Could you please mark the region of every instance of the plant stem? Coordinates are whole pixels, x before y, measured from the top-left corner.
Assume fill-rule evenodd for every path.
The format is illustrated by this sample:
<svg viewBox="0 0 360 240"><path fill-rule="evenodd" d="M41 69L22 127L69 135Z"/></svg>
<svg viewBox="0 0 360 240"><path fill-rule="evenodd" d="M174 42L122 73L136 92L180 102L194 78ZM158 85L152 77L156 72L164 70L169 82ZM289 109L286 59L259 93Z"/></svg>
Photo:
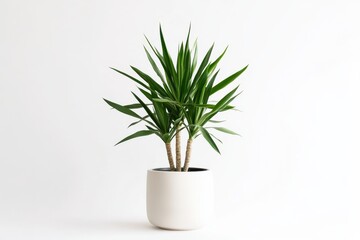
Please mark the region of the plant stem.
<svg viewBox="0 0 360 240"><path fill-rule="evenodd" d="M190 137L187 142L186 153L184 167L184 171L187 172L189 168L190 158L191 156L192 142L193 141Z"/></svg>
<svg viewBox="0 0 360 240"><path fill-rule="evenodd" d="M179 128L181 127L178 127L176 131L176 171L181 171L181 139L180 132Z"/></svg>
<svg viewBox="0 0 360 240"><path fill-rule="evenodd" d="M173 171L175 170L173 159L171 148L171 146L170 141L169 143L165 143L166 147L167 155L170 167L170 170Z"/></svg>

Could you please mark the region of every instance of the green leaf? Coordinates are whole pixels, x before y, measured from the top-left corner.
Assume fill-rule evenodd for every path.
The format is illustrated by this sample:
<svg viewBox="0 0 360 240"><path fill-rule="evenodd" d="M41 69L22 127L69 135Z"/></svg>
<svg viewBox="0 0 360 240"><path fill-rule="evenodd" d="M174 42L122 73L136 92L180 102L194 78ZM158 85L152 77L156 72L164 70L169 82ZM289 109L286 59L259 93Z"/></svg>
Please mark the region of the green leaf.
<svg viewBox="0 0 360 240"><path fill-rule="evenodd" d="M152 126L146 125L146 128L155 132L158 132L159 129L151 127Z"/></svg>
<svg viewBox="0 0 360 240"><path fill-rule="evenodd" d="M173 62L169 53L167 49L166 42L164 38L161 26L160 24L160 38L162 47L163 55L163 59L166 66L169 71L169 73L172 74L168 76L172 76L174 78L176 77L176 71ZM171 79L175 81L176 81L176 79Z"/></svg>
<svg viewBox="0 0 360 240"><path fill-rule="evenodd" d="M208 77L208 69L206 68L201 76L197 82L196 85L195 89L194 102L199 103L204 103L204 96L206 89L206 85Z"/></svg>
<svg viewBox="0 0 360 240"><path fill-rule="evenodd" d="M209 67L209 71L210 73L213 72L213 69L214 71L217 65L225 54L228 48L229 47L226 47L222 54L212 63L211 63Z"/></svg>
<svg viewBox="0 0 360 240"><path fill-rule="evenodd" d="M142 86L148 89L150 88L145 84L139 80L126 73L111 67L109 68L129 78Z"/></svg>
<svg viewBox="0 0 360 240"><path fill-rule="evenodd" d="M168 93L173 93L175 92L174 88L175 89L174 83L172 81L172 73L169 68L166 64L164 58L159 52L156 48L153 47L153 46L147 37L145 36L146 39L149 45L154 53L157 57L161 64L164 70L166 77L167 87L165 83L164 84L165 89L171 89L172 91L173 92L168 91Z"/></svg>
<svg viewBox="0 0 360 240"><path fill-rule="evenodd" d="M216 111L221 108L227 106L229 102L228 100L231 99L231 98L238 88L240 86L235 87L232 91L231 91L227 94L216 104L215 105L213 109L213 111Z"/></svg>
<svg viewBox="0 0 360 240"><path fill-rule="evenodd" d="M182 106L176 101L174 101L170 99L166 98L154 98L153 100L154 102L167 103L179 106Z"/></svg>
<svg viewBox="0 0 360 240"><path fill-rule="evenodd" d="M211 54L214 46L214 44L212 44L212 45L206 54L203 60L200 65L198 70L194 78L194 81L196 81L200 76L207 65L210 59Z"/></svg>
<svg viewBox="0 0 360 240"><path fill-rule="evenodd" d="M198 126L202 134L207 141L213 148L216 151L220 154L220 152L216 144L210 135L208 131L204 128L200 126Z"/></svg>
<svg viewBox="0 0 360 240"><path fill-rule="evenodd" d="M160 126L157 118L155 115L146 105L136 94L132 92L132 93L134 96L142 106L149 116L153 121L155 124L155 125L159 127Z"/></svg>
<svg viewBox="0 0 360 240"><path fill-rule="evenodd" d="M182 72L183 68L182 64L183 60L184 47L183 43L182 43L178 52L177 63L176 65L177 67L178 80L180 81L182 78Z"/></svg>
<svg viewBox="0 0 360 240"><path fill-rule="evenodd" d="M158 67L148 51L145 47L144 45L144 48L149 61L152 67L163 83L165 83L164 77Z"/></svg>
<svg viewBox="0 0 360 240"><path fill-rule="evenodd" d="M146 116L137 121L131 123L128 127L129 129L132 125L133 126L141 122L142 121L143 121L150 116L146 115Z"/></svg>
<svg viewBox="0 0 360 240"><path fill-rule="evenodd" d="M232 96L236 91L238 87L238 86L235 88L227 94L213 107L212 111L205 114L200 119L198 124L202 126L209 120L214 116L221 110L227 106L233 99Z"/></svg>
<svg viewBox="0 0 360 240"><path fill-rule="evenodd" d="M161 86L160 84L159 84L148 75L143 72L135 67L131 66L132 69L144 80L149 84L150 90L154 90L158 92L162 95L165 96L167 95L165 91Z"/></svg>
<svg viewBox="0 0 360 240"><path fill-rule="evenodd" d="M157 114L157 119L158 119L161 126L162 132L167 132L168 130L169 125L170 125L169 121L169 117L167 113L163 103L155 102L154 100L153 104L155 112L156 116ZM152 97L154 98L158 97L155 92L152 92Z"/></svg>
<svg viewBox="0 0 360 240"><path fill-rule="evenodd" d="M144 36L145 38L152 50L156 56L161 58L161 56L159 56L159 52L155 49L145 34ZM162 59L158 59L160 60L161 63L162 61Z"/></svg>
<svg viewBox="0 0 360 240"><path fill-rule="evenodd" d="M212 111L205 114L200 118L197 124L202 126L204 125L213 117L219 112L223 111L229 104L232 101L240 94L235 95L237 96L231 97L231 96L237 88L235 88L235 89L226 95L223 99L218 102L212 110Z"/></svg>
<svg viewBox="0 0 360 240"><path fill-rule="evenodd" d="M153 101L153 99L151 95L152 94L148 92L143 89L139 88L138 88L140 91L148 100ZM140 105L142 106L141 103Z"/></svg>
<svg viewBox="0 0 360 240"><path fill-rule="evenodd" d="M185 49L188 49L189 45L189 42L191 30L191 22L189 25L187 37L185 47Z"/></svg>
<svg viewBox="0 0 360 240"><path fill-rule="evenodd" d="M135 103L135 104L124 105L124 107L132 109L135 109L142 108L141 104L139 104ZM145 104L148 105L153 105L151 104Z"/></svg>
<svg viewBox="0 0 360 240"><path fill-rule="evenodd" d="M126 107L110 101L104 98L102 99L109 105L115 109L127 115L129 115L136 118L140 119L143 118L131 110L130 109L129 107Z"/></svg>
<svg viewBox="0 0 360 240"><path fill-rule="evenodd" d="M207 103L209 98L211 94L211 89L212 91L213 84L216 78L218 73L219 73L219 69L213 76L210 80L206 87L204 94L204 99L203 103Z"/></svg>
<svg viewBox="0 0 360 240"><path fill-rule="evenodd" d="M223 143L221 140L212 134L210 134L212 137L221 143Z"/></svg>
<svg viewBox="0 0 360 240"><path fill-rule="evenodd" d="M196 39L193 46L193 47L191 51L192 54L193 52L193 55L191 67L191 75L193 74L197 65L198 52L197 41Z"/></svg>
<svg viewBox="0 0 360 240"><path fill-rule="evenodd" d="M209 127L207 128L212 128L225 133L233 135L237 135L239 136L241 135L233 131L223 127Z"/></svg>
<svg viewBox="0 0 360 240"><path fill-rule="evenodd" d="M216 105L212 104L199 104L189 103L187 104L183 104L183 106L188 106L192 107L203 108L214 109ZM230 110L234 110L241 111L234 108L236 107L229 105L228 105L224 107L222 111Z"/></svg>
<svg viewBox="0 0 360 240"><path fill-rule="evenodd" d="M150 135L155 133L154 131L148 130L141 130L137 132L126 137L120 141L116 144L115 145L115 146L119 144L134 138Z"/></svg>
<svg viewBox="0 0 360 240"><path fill-rule="evenodd" d="M235 73L223 80L212 88L211 94L213 94L218 91L222 89L232 82L239 76L247 69L248 65L239 71Z"/></svg>
<svg viewBox="0 0 360 240"><path fill-rule="evenodd" d="M221 123L226 121L224 120L209 120L209 122L216 123Z"/></svg>

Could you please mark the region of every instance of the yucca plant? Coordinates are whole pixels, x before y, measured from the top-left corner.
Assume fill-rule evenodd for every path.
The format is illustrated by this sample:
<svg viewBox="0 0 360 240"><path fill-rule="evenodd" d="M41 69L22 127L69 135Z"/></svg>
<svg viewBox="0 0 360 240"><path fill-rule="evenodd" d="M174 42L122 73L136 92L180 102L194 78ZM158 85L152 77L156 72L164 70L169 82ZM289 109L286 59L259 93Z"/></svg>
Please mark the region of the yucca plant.
<svg viewBox="0 0 360 240"><path fill-rule="evenodd" d="M214 45L212 45L203 58L199 66L197 66L198 55L197 54L197 44L196 40L191 49L190 44L190 27L187 36L186 41L181 43L178 48L176 62L174 62L168 50L167 45L160 25L160 33L161 51L154 47L149 40L145 37L151 50L152 54L144 47L148 59L153 69L157 76L157 80L135 67L131 67L137 75L137 77L132 76L122 71L112 68L113 70L134 81L145 98L147 103L134 93L133 94L137 102L129 105L120 105L111 101L104 99L110 106L121 112L138 119L131 126L144 121L146 129L137 132L121 140L118 144L134 138L154 134L160 137L165 144L170 168L170 170L183 171L188 171L190 162L192 143L197 136L202 135L211 146L219 153L220 153L214 139L221 141L208 131L209 128L226 133L237 135L235 132L223 127L206 127L209 122L217 124L223 121L214 121L213 118L221 112L236 109L230 103L241 93L237 93L238 86L228 92L219 100L211 102L210 98L213 94L225 88L246 70L247 66L215 84L218 73L217 66L220 61L226 52L227 48L213 61L210 60ZM188 136L184 164L181 168L181 157L180 134L183 129L186 129ZM171 142L175 136L176 144L176 165L174 165L171 147ZM141 108L147 113L143 116L134 111Z"/></svg>

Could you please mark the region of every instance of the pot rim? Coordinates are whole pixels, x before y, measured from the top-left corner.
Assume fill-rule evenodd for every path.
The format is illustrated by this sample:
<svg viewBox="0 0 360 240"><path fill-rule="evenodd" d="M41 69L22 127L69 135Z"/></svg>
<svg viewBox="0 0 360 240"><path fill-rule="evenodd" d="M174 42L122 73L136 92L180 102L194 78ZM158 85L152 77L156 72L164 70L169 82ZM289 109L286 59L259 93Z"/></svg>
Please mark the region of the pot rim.
<svg viewBox="0 0 360 240"><path fill-rule="evenodd" d="M158 168L148 169L148 172L157 172L161 173L178 174L192 174L201 173L210 172L211 170L206 168L194 167L190 167L187 172L181 171L182 172L176 171L170 171L170 168L166 167L161 167L163 168Z"/></svg>

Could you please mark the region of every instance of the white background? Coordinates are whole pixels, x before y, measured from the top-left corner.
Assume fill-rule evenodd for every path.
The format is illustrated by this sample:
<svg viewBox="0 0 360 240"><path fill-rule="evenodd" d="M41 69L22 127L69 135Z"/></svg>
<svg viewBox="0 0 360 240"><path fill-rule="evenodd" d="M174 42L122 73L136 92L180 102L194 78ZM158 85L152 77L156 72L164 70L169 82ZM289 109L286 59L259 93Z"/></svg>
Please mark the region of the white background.
<svg viewBox="0 0 360 240"><path fill-rule="evenodd" d="M360 5L358 1L88 1L32 1L0 0L0 239L227 239L360 239L359 151L360 141L359 93L360 81ZM161 141L154 137L142 138L113 148L114 143L135 130L125 128L133 120L114 111L103 102L102 96L123 104L132 102L131 90L136 90L134 83L107 68L111 66L129 71L130 64L150 72L150 68L142 48L145 34L159 47L158 25L161 21L171 52L176 51L178 42L186 37L188 25L192 23L193 40L198 37L201 56L214 41L216 56L229 44L228 52L220 66L221 78L250 63L249 68L239 79L243 93L235 104L244 112L225 114L226 126L241 133L243 137L223 136L222 155L217 155L201 138L194 143L192 166L210 167L214 172L216 196L216 219L208 227L198 231L182 232L163 231L152 227L147 223L145 211L145 182L147 168L166 166L166 155Z"/></svg>

